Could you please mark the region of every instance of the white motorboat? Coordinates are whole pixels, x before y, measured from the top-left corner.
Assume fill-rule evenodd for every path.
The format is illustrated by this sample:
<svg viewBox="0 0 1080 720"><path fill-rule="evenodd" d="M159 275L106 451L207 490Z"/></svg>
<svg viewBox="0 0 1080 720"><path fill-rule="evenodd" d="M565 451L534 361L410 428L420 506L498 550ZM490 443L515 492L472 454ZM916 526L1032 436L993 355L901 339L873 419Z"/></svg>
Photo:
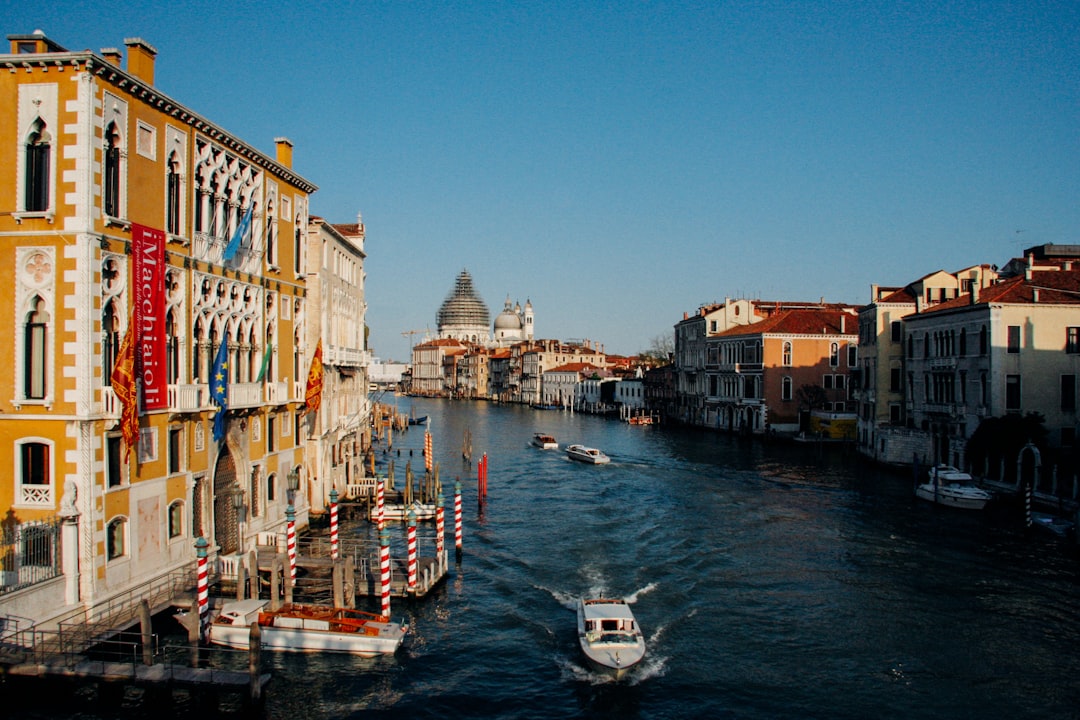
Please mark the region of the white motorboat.
<svg viewBox="0 0 1080 720"><path fill-rule="evenodd" d="M579 444L568 445L566 450L569 458L575 460L587 463L598 464L610 463L610 458L600 450Z"/></svg>
<svg viewBox="0 0 1080 720"><path fill-rule="evenodd" d="M942 505L961 509L980 510L993 498L992 493L975 485L971 475L951 466L939 464L930 469L927 482L919 484L915 490L916 497Z"/></svg>
<svg viewBox="0 0 1080 720"><path fill-rule="evenodd" d="M543 449L558 449L558 444L556 440L552 435L541 433L535 433L531 441L531 444L536 447Z"/></svg>
<svg viewBox="0 0 1080 720"><path fill-rule="evenodd" d="M217 617L210 624L209 641L214 644L240 649L248 649L250 644L250 625L258 623L261 633L261 647L267 650L305 652L339 652L368 657L394 653L400 646L409 628L405 622L394 622L385 616L346 608L336 608L328 606L291 604L272 611L265 608L269 601L253 599L225 603Z"/></svg>
<svg viewBox="0 0 1080 720"><path fill-rule="evenodd" d="M577 627L580 646L591 667L598 672L610 675L618 680L625 676L645 655L645 640L626 600L605 598L589 599L582 598L579 602L577 610Z"/></svg>

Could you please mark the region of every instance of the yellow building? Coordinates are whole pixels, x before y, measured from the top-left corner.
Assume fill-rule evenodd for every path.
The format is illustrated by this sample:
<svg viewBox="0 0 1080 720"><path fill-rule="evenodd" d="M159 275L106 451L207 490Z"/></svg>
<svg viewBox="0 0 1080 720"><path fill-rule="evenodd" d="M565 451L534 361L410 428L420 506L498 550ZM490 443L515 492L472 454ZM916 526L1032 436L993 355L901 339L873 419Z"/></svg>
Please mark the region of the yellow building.
<svg viewBox="0 0 1080 720"><path fill-rule="evenodd" d="M317 187L291 170L292 144L278 138L275 158L266 155L154 87L155 49L140 39L126 40L126 68L119 50L69 52L39 33L9 36L10 53L0 58L0 234L4 238L0 269L0 333L10 344L0 355L0 467L8 468L0 487L5 542L0 551L0 612L44 622L129 601L195 567L195 538L207 538L212 562L227 570L233 557L283 535L290 502L302 526L310 503L301 434L305 379L312 352L305 320L305 275L308 197ZM122 410L110 377L129 333L134 344L140 404L136 442L128 460L119 422ZM221 363L228 394L221 439L216 438L212 375Z"/></svg>

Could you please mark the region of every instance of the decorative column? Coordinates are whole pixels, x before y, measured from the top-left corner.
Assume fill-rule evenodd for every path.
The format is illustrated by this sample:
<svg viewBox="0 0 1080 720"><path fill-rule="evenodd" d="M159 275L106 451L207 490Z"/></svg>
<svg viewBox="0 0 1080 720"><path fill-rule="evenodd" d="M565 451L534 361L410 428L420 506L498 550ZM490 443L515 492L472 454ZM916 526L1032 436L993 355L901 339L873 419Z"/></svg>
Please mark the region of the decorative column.
<svg viewBox="0 0 1080 720"><path fill-rule="evenodd" d="M336 560L338 557L338 495L336 488L332 487L330 494L330 531L331 553L331 558Z"/></svg>

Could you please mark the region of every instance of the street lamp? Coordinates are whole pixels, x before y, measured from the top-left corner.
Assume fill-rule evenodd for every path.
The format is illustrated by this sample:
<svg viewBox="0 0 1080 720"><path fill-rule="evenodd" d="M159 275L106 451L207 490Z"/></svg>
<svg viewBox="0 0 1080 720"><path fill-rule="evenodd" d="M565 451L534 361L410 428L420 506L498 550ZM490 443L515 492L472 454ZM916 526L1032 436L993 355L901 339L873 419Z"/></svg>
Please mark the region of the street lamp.
<svg viewBox="0 0 1080 720"><path fill-rule="evenodd" d="M231 498L232 504L236 512L238 522L245 522L245 515L244 492L238 484L231 490Z"/></svg>
<svg viewBox="0 0 1080 720"><path fill-rule="evenodd" d="M299 486L299 465L290 470L287 474L287 479L288 501L289 505L295 505L295 496Z"/></svg>

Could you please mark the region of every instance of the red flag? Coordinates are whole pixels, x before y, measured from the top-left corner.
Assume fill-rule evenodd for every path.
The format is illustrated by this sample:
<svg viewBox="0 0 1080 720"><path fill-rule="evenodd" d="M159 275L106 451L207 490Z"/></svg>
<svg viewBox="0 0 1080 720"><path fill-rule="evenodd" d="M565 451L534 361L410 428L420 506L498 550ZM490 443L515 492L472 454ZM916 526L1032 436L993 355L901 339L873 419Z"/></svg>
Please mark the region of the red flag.
<svg viewBox="0 0 1080 720"><path fill-rule="evenodd" d="M138 437L138 400L136 386L134 363L134 345L132 328L130 325L121 343L118 355L110 376L111 386L122 407L120 426L123 439L126 445L124 459L126 463L132 447L134 447Z"/></svg>
<svg viewBox="0 0 1080 720"><path fill-rule="evenodd" d="M317 411L321 403L321 395L323 387L323 371L321 338L317 344L308 374L305 392L305 401L307 412L312 412Z"/></svg>

